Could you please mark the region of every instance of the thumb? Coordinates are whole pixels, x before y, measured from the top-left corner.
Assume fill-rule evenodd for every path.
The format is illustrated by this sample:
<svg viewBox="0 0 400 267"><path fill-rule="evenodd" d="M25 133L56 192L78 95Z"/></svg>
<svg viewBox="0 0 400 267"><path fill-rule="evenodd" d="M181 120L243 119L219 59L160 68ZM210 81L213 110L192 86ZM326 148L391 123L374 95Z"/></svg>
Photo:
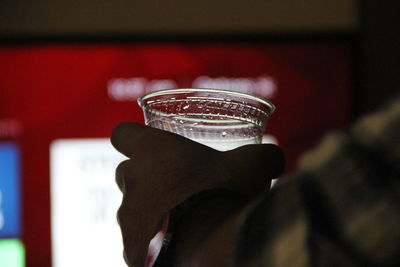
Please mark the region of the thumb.
<svg viewBox="0 0 400 267"><path fill-rule="evenodd" d="M228 167L229 174L227 184L230 188L246 194L252 194L269 189L270 181L271 179L276 178L281 175L284 169L284 155L282 150L277 146L273 144L256 144L252 145L248 145L237 148L236 149L224 152L224 165Z"/></svg>

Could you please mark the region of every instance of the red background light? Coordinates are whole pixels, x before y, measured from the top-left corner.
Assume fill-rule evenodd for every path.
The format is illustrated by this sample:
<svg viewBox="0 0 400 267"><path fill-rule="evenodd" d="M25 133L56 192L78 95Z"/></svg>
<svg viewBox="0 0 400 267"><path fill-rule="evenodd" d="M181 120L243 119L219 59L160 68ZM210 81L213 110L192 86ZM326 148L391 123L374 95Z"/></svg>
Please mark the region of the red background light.
<svg viewBox="0 0 400 267"><path fill-rule="evenodd" d="M26 246L28 266L51 266L49 171L49 147L52 140L60 138L81 138L108 137L115 126L122 121L132 121L143 122L142 113L135 101L117 101L109 97L107 85L111 79L142 77L148 80L161 79L172 79L180 87L191 87L193 80L204 75L209 77L254 78L262 76L272 77L277 87L277 93L270 99L277 107L277 111L271 118L266 132L277 137L286 154L289 170L293 170L297 158L306 149L312 147L327 130L346 128L349 120L351 93L350 83L352 79L350 46L345 42L256 43L208 43L133 44L115 45L86 44L78 45L46 45L7 47L0 48L0 120L14 120L23 128L17 135L0 137L19 141L22 152L23 210L24 241Z"/></svg>

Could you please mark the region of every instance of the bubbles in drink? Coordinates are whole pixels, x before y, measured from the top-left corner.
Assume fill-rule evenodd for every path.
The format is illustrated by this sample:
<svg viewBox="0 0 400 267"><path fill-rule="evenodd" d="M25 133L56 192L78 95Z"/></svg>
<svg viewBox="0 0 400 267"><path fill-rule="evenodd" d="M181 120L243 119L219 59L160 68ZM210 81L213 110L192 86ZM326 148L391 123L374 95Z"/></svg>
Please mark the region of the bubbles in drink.
<svg viewBox="0 0 400 267"><path fill-rule="evenodd" d="M271 106L266 104L261 100L232 93L225 96L226 93L211 90L195 89L192 93L190 89L182 89L182 92L170 95L170 91L166 91L165 95L170 97L164 99L164 95L155 95L148 98L144 106L146 124L154 127L175 133L218 150L226 150L233 149L239 146L249 144L260 143L266 120L270 114Z"/></svg>

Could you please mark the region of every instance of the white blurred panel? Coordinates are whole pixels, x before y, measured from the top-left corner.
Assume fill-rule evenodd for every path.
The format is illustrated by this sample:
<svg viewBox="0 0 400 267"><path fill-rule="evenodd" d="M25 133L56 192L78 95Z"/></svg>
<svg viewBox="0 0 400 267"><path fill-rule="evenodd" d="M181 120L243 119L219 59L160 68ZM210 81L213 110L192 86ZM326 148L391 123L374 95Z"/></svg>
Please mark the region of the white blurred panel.
<svg viewBox="0 0 400 267"><path fill-rule="evenodd" d="M65 139L57 140L51 144L51 195L52 247L53 267L85 267L90 266L103 267L120 267L125 266L122 255L123 248L121 235L116 218L116 212L121 201L122 196L114 181L116 165L125 158L111 146L109 139Z"/></svg>

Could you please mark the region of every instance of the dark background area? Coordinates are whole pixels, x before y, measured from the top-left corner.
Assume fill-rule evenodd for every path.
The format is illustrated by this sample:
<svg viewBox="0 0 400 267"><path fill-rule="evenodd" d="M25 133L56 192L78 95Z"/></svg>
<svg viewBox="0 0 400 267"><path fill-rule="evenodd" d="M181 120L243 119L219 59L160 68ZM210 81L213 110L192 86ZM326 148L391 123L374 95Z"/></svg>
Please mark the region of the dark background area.
<svg viewBox="0 0 400 267"><path fill-rule="evenodd" d="M400 7L400 2L391 0L387 1L381 1L368 0L364 1L359 1L360 17L359 35L360 49L360 59L359 63L360 69L357 104L356 109L357 115L375 108L383 103L387 100L399 95L400 89L400 26L400 21L399 17Z"/></svg>

